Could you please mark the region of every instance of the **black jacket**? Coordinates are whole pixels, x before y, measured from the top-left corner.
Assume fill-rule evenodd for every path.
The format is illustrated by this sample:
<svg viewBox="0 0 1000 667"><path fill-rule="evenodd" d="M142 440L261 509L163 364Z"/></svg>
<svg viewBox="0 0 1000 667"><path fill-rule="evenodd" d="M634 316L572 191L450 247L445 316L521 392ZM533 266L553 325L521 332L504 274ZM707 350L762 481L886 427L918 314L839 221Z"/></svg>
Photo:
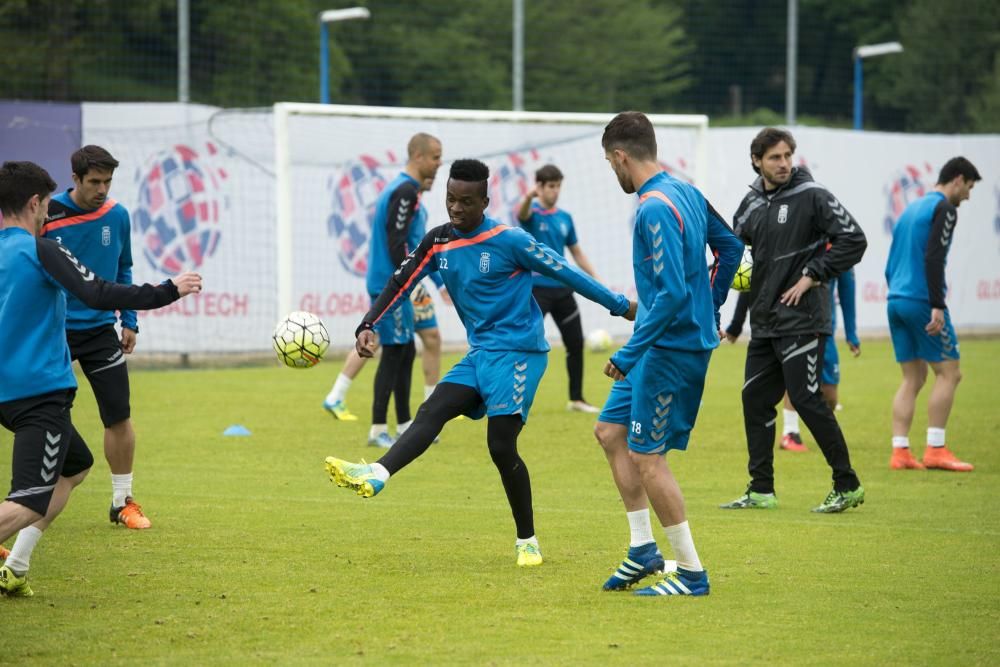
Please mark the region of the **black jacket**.
<svg viewBox="0 0 1000 667"><path fill-rule="evenodd" d="M794 168L788 183L771 192L765 192L762 178L758 177L741 203L734 217L734 230L750 248L754 262L750 293L750 323L752 338L769 338L809 334L832 335L830 290L816 287L805 293L796 307L789 307L779 303L780 295L801 279L806 268L823 283L827 282L859 262L867 246L865 235L855 219L831 193L814 181L807 168Z"/></svg>

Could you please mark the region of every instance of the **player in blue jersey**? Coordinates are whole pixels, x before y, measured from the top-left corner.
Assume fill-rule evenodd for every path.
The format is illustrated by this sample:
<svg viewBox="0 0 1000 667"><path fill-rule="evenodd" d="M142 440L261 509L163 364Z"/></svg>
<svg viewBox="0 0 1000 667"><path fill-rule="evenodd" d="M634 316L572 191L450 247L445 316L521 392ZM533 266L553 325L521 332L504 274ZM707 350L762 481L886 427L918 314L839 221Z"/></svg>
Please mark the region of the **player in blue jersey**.
<svg viewBox="0 0 1000 667"><path fill-rule="evenodd" d="M70 411L77 386L66 337L67 293L93 310L148 309L164 306L187 294L201 290L201 277L188 272L160 285L126 286L102 280L61 244L39 236L49 210L50 194L57 186L45 170L30 162L5 162L0 169L0 206L5 226L0 232L0 425L14 433L11 489L0 506L0 544L20 529L17 540L0 570L0 593L12 596L32 596L26 575L32 551L45 530L67 504L72 489L82 482L93 462L93 456L71 422Z"/></svg>
<svg viewBox="0 0 1000 667"><path fill-rule="evenodd" d="M888 285L888 315L895 356L902 370L903 380L893 400L893 452L890 464L891 469L910 469L931 468L960 472L971 472L974 466L957 458L946 446L945 429L961 374L958 342L946 304L945 267L957 219L957 207L970 196L971 189L982 178L975 166L964 157L954 157L942 167L934 190L906 208L893 229L893 237L885 272ZM908 437L915 409L915 401L927 378L929 364L936 378L928 401L927 446L921 463L910 454Z"/></svg>
<svg viewBox="0 0 1000 667"><path fill-rule="evenodd" d="M605 450L615 481L625 505L631 531L630 547L624 561L604 586L604 590L622 590L664 567L664 561L653 537L647 501L652 505L675 555L678 569L653 585L636 591L638 595L708 595L709 581L696 550L686 517L683 494L665 458L669 450L685 450L698 412L711 353L721 340L719 309L724 302L745 247L697 188L671 177L659 166L654 128L644 113L623 111L606 126L602 139L605 155L624 192L640 195L633 231L633 264L640 311L632 338L606 363L605 374L616 380L594 431ZM717 257L712 271L705 268L706 247Z"/></svg>
<svg viewBox="0 0 1000 667"><path fill-rule="evenodd" d="M419 240L413 231L426 228L426 209L419 205L420 190L429 188L441 163L442 149L440 141L429 134L419 133L411 138L407 146L408 160L405 170L384 188L377 201L370 238L366 285L373 302L383 290L394 272ZM398 433L405 432L412 420L409 401L412 378L412 367L415 357L413 304L408 301L394 311L390 317L380 321L376 331L382 351L375 377L369 445L390 448L395 440L388 434L387 415L390 397L394 398Z"/></svg>
<svg viewBox="0 0 1000 667"><path fill-rule="evenodd" d="M490 201L487 195L488 166L476 160L458 160L451 165L446 201L450 222L431 230L397 270L357 329L357 351L369 358L375 349L374 330L398 308L408 303L407 295L423 277L436 272L441 275L468 335L469 351L446 375L419 409L412 425L383 457L373 464L353 464L331 456L326 459L326 468L336 485L352 489L365 498L378 494L392 476L424 453L447 421L463 414L476 420L487 416L487 446L497 468L513 514L517 536L515 547L519 566L541 565L542 559L534 529L530 479L526 467L517 450L517 438L526 420L546 364L549 347L545 339L541 312L531 295L533 270L560 279L582 295L608 308L612 314L633 319L635 306L623 295L614 293L566 263L564 259L520 229L508 226L483 215Z"/></svg>
<svg viewBox="0 0 1000 667"><path fill-rule="evenodd" d="M119 319L114 311L92 309L71 294L67 302L67 338L72 358L78 361L93 390L104 428L104 452L111 472L112 494L109 519L132 529L150 528L151 522L133 498L133 467L136 442L130 415L130 390L126 358L135 348L138 330L136 312L127 309L120 313L121 335L117 334L115 326ZM76 151L70 158L74 187L53 197L49 205L49 219L41 232L43 236L56 239L103 279L123 284L132 284L131 230L128 211L108 195L118 161L103 148L90 144Z"/></svg>
<svg viewBox="0 0 1000 667"><path fill-rule="evenodd" d="M596 279L597 275L578 241L572 215L557 206L564 175L555 165L547 164L536 171L536 187L528 192L521 204L517 214L521 226L539 241L565 257L565 249L569 251L578 267ZM568 410L596 414L600 410L586 401L583 396L584 337L580 314L572 289L537 272L534 276L533 295L543 315L551 314L559 330L566 352L566 362L569 384Z"/></svg>

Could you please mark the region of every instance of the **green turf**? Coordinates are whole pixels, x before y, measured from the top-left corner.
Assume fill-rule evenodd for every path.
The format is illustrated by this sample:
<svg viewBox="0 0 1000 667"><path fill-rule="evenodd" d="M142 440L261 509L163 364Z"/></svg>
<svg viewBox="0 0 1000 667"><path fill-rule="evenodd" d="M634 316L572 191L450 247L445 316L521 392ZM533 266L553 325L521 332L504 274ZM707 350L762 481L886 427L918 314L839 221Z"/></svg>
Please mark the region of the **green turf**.
<svg viewBox="0 0 1000 667"><path fill-rule="evenodd" d="M565 412L565 374L560 351L556 350L520 443L532 475L538 532L546 563L533 571L515 568L512 519L484 442L483 422L451 422L437 444L374 499L362 500L328 482L321 462L330 453L350 460L378 455L363 445L368 422L336 423L318 407L340 362L303 372L284 368L132 372L137 440L136 493L154 522L152 531L130 532L107 523L110 489L93 398L84 386L77 401L74 419L94 450L99 463L37 549L31 569L34 599L0 599L0 663L7 664L536 664L779 665L998 664L1000 515L998 508L1000 341L967 340L962 346L964 375L948 431L950 446L978 467L972 474L888 470L890 402L899 377L887 342L866 342L861 359L843 359L842 411L838 414L868 496L863 507L835 516L809 513L830 488L829 471L810 436L807 454L776 452L778 510L732 513L715 508L744 490L746 455L739 398L745 346L724 346L714 356L703 407L688 452L669 455L687 498L688 517L712 583L712 595L699 599L642 599L598 590L627 547L628 527L601 450L591 435L592 416ZM600 373L602 355L588 355L586 391L593 403L603 400L609 384ZM374 373L369 367L354 385L349 404L364 416ZM254 432L249 438L222 438L224 427L239 422ZM924 395L911 437L922 442ZM9 457L10 435L3 433L0 452Z"/></svg>

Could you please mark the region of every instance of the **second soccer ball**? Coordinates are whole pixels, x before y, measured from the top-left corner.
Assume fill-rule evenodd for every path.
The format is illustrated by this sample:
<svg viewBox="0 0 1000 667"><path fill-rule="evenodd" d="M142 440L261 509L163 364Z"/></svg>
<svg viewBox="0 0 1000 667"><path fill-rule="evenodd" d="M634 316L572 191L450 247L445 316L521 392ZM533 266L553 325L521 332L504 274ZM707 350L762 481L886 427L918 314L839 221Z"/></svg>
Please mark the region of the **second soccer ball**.
<svg viewBox="0 0 1000 667"><path fill-rule="evenodd" d="M588 349L595 352L604 352L610 349L613 343L612 336L605 330L599 328L588 333L586 340Z"/></svg>
<svg viewBox="0 0 1000 667"><path fill-rule="evenodd" d="M743 257L733 279L731 288L739 292L746 292L750 291L753 263L750 247L745 248Z"/></svg>

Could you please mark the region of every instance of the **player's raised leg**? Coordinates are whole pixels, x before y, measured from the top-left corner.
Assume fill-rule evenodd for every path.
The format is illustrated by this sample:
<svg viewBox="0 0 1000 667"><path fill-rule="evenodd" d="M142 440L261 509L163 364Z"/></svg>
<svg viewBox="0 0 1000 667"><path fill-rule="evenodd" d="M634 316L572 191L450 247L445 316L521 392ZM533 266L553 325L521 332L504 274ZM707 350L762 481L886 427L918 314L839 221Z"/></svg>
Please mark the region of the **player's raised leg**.
<svg viewBox="0 0 1000 667"><path fill-rule="evenodd" d="M323 402L323 406L335 419L343 421L355 421L359 418L349 411L347 404L347 395L353 381L364 366L367 360L359 356L356 350L352 347L346 358L342 369Z"/></svg>

